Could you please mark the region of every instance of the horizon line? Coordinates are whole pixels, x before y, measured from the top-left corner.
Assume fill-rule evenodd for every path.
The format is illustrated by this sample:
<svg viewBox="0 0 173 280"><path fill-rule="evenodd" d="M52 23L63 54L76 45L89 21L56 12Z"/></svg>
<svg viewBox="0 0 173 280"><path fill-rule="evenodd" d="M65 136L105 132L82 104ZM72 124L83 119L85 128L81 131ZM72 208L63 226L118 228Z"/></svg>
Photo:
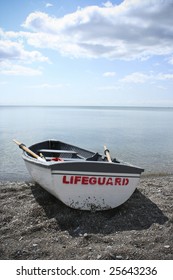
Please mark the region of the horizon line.
<svg viewBox="0 0 173 280"><path fill-rule="evenodd" d="M111 108L158 108L173 109L173 106L165 106L147 105L115 105L16 105L0 104L0 107L72 107L79 108L77 107L90 108L98 108L102 107Z"/></svg>

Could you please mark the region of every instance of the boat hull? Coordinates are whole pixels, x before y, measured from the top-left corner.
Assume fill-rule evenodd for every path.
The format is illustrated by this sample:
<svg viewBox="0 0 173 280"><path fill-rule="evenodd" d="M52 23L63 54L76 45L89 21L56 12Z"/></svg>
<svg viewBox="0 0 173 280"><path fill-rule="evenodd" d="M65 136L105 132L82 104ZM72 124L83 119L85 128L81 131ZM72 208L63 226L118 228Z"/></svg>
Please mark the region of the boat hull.
<svg viewBox="0 0 173 280"><path fill-rule="evenodd" d="M25 153L23 157L27 168L33 179L46 190L68 206L75 209L95 211L112 209L122 204L129 199L135 190L139 181L141 170L135 167L111 163L79 162L75 162L46 163L38 162L38 160L30 158Z"/></svg>
<svg viewBox="0 0 173 280"><path fill-rule="evenodd" d="M80 173L76 174L60 175L57 173L53 175L53 185L57 190L58 198L62 201L67 205L72 208L84 210L90 210L94 211L111 209L116 207L127 201L136 188L137 184L139 180L139 177L120 176L120 174L110 175L109 176L104 174L99 176L95 174Z"/></svg>

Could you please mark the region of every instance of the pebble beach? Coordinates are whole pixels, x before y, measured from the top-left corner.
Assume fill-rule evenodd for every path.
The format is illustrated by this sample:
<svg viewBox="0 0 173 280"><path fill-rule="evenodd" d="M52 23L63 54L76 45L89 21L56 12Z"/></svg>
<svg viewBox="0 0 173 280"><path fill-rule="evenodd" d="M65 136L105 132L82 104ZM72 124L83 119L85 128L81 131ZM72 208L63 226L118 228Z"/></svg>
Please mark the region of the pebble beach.
<svg viewBox="0 0 173 280"><path fill-rule="evenodd" d="M111 210L92 212L71 209L47 192L34 182L0 182L0 260L51 260L55 259L62 260L110 260L157 260L173 260L173 175L159 176L143 176L136 190L128 201L119 207Z"/></svg>

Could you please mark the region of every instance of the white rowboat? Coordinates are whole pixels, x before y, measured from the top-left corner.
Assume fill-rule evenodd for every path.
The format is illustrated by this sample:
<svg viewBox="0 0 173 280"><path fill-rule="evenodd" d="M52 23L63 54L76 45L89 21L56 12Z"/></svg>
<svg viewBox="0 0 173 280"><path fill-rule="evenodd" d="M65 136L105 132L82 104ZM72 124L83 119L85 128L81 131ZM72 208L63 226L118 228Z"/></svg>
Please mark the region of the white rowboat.
<svg viewBox="0 0 173 280"><path fill-rule="evenodd" d="M82 210L89 210L94 211L112 209L122 204L129 199L135 190L140 178L140 176L144 169L125 163L119 161L115 159L111 159L109 152L105 146L105 155L86 150L60 141L52 140L48 140L33 145L28 148L25 145L15 141L24 151L22 156L25 162L27 168L34 181L37 183L69 207Z"/></svg>

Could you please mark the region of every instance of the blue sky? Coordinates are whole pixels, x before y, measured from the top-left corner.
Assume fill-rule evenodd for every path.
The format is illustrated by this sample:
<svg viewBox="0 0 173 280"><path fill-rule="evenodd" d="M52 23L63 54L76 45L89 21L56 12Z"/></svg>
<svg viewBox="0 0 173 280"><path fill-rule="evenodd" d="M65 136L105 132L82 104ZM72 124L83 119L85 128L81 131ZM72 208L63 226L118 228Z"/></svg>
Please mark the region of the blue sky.
<svg viewBox="0 0 173 280"><path fill-rule="evenodd" d="M114 0L110 1L58 0L1 0L0 5L0 105L49 105L128 106L173 106L173 0Z"/></svg>

